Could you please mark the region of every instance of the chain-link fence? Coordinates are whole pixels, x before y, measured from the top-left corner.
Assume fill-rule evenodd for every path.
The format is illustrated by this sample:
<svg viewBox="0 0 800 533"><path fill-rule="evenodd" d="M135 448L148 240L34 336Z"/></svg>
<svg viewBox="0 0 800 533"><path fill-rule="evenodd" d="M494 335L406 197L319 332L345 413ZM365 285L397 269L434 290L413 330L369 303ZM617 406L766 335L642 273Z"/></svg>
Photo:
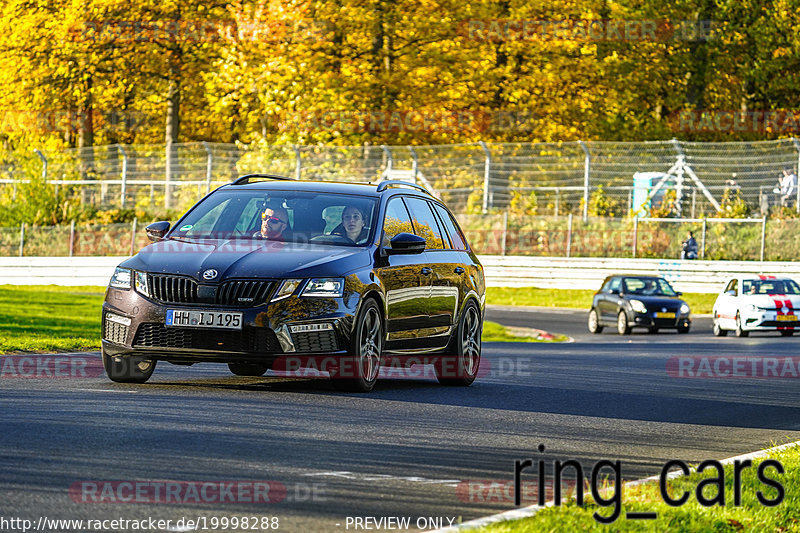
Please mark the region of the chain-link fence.
<svg viewBox="0 0 800 533"><path fill-rule="evenodd" d="M209 190L245 173L274 173L304 179L374 182L383 179L397 179L420 183L439 196L456 212L508 212L532 215L580 215L585 222L591 216L621 217L636 216L671 217L729 216L732 209L740 216L761 216L778 203L799 211L800 190L795 183L790 187L777 183L784 170L796 176L800 155L800 143L796 138L773 141L714 143L667 141L645 142L480 143L426 146L281 146L258 144L183 143L170 145L111 145L46 153L32 148L6 154L0 160L0 183L8 187L40 175L53 184L98 205L186 208Z"/></svg>
<svg viewBox="0 0 800 533"><path fill-rule="evenodd" d="M800 219L655 219L590 217L584 222L580 216L510 216L505 213L484 215L460 214L457 218L474 250L479 254L563 257L632 257L676 260L681 258L682 243L692 230L698 244L698 258L710 260L746 260L795 261L800 255ZM14 228L0 228L0 256L122 256L134 254L149 243L144 228L145 224L134 221L130 223L104 224L77 224L41 227L25 225Z"/></svg>

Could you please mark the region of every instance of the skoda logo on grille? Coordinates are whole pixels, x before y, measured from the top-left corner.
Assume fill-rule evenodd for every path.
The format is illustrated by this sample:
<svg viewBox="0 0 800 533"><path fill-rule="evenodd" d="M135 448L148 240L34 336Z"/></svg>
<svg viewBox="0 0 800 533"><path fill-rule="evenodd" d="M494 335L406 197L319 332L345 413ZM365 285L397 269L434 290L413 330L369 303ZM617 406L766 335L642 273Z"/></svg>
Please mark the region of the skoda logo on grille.
<svg viewBox="0 0 800 533"><path fill-rule="evenodd" d="M662 309L662 312L667 312L667 310L664 306Z"/></svg>
<svg viewBox="0 0 800 533"><path fill-rule="evenodd" d="M785 306L780 310L785 314L788 313L789 309Z"/></svg>
<svg viewBox="0 0 800 533"><path fill-rule="evenodd" d="M218 272L214 269L210 269L205 271L204 271L202 275L205 280L211 280L215 278L218 274Z"/></svg>

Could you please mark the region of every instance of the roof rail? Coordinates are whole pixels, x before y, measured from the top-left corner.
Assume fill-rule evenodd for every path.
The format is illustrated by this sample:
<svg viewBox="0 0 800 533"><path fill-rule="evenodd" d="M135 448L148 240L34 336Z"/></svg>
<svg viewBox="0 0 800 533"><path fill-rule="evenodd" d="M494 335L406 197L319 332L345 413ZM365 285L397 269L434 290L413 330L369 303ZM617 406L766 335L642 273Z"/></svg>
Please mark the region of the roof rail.
<svg viewBox="0 0 800 533"><path fill-rule="evenodd" d="M403 186L419 190L420 191L432 196L430 192L422 186L403 181L397 180L386 180L379 183L377 187L377 192L381 192L385 190L390 187L399 186Z"/></svg>
<svg viewBox="0 0 800 533"><path fill-rule="evenodd" d="M293 178L283 176L266 174L248 174L238 178L230 183L233 185L237 185L250 183L252 179L257 178L263 179L282 180L294 181Z"/></svg>

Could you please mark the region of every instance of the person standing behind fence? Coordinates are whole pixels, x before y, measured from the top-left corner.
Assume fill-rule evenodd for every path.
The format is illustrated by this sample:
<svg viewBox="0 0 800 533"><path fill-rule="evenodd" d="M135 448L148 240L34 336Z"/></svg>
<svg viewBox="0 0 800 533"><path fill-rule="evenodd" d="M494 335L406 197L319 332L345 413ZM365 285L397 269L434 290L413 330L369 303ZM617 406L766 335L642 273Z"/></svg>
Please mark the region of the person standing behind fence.
<svg viewBox="0 0 800 533"><path fill-rule="evenodd" d="M780 206L791 206L797 189L797 177L792 169L786 168L783 172L783 177L781 181L781 191Z"/></svg>
<svg viewBox="0 0 800 533"><path fill-rule="evenodd" d="M682 246L681 259L693 260L698 258L698 245L693 235L693 231L690 231L687 239L682 242Z"/></svg>

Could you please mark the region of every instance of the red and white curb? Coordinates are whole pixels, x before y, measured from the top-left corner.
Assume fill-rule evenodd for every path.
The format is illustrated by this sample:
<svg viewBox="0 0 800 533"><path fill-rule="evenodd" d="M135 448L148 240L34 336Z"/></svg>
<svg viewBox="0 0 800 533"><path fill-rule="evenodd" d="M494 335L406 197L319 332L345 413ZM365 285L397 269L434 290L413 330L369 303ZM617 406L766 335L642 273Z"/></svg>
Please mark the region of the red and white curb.
<svg viewBox="0 0 800 533"><path fill-rule="evenodd" d="M430 531L426 533L450 533L481 528L496 523L521 519L531 517L541 510L554 505L551 500L543 506L533 505L496 514L465 522L455 526ZM800 440L766 449L720 460L721 465L731 464L735 461L751 460L765 457L772 453L778 452L800 445ZM624 486L637 486L647 483L659 481L660 475L655 475L646 478L626 482ZM681 470L669 472L666 479L674 479L683 475ZM591 496L591 492L587 491L585 496ZM695 468L690 468L690 473L694 472Z"/></svg>

